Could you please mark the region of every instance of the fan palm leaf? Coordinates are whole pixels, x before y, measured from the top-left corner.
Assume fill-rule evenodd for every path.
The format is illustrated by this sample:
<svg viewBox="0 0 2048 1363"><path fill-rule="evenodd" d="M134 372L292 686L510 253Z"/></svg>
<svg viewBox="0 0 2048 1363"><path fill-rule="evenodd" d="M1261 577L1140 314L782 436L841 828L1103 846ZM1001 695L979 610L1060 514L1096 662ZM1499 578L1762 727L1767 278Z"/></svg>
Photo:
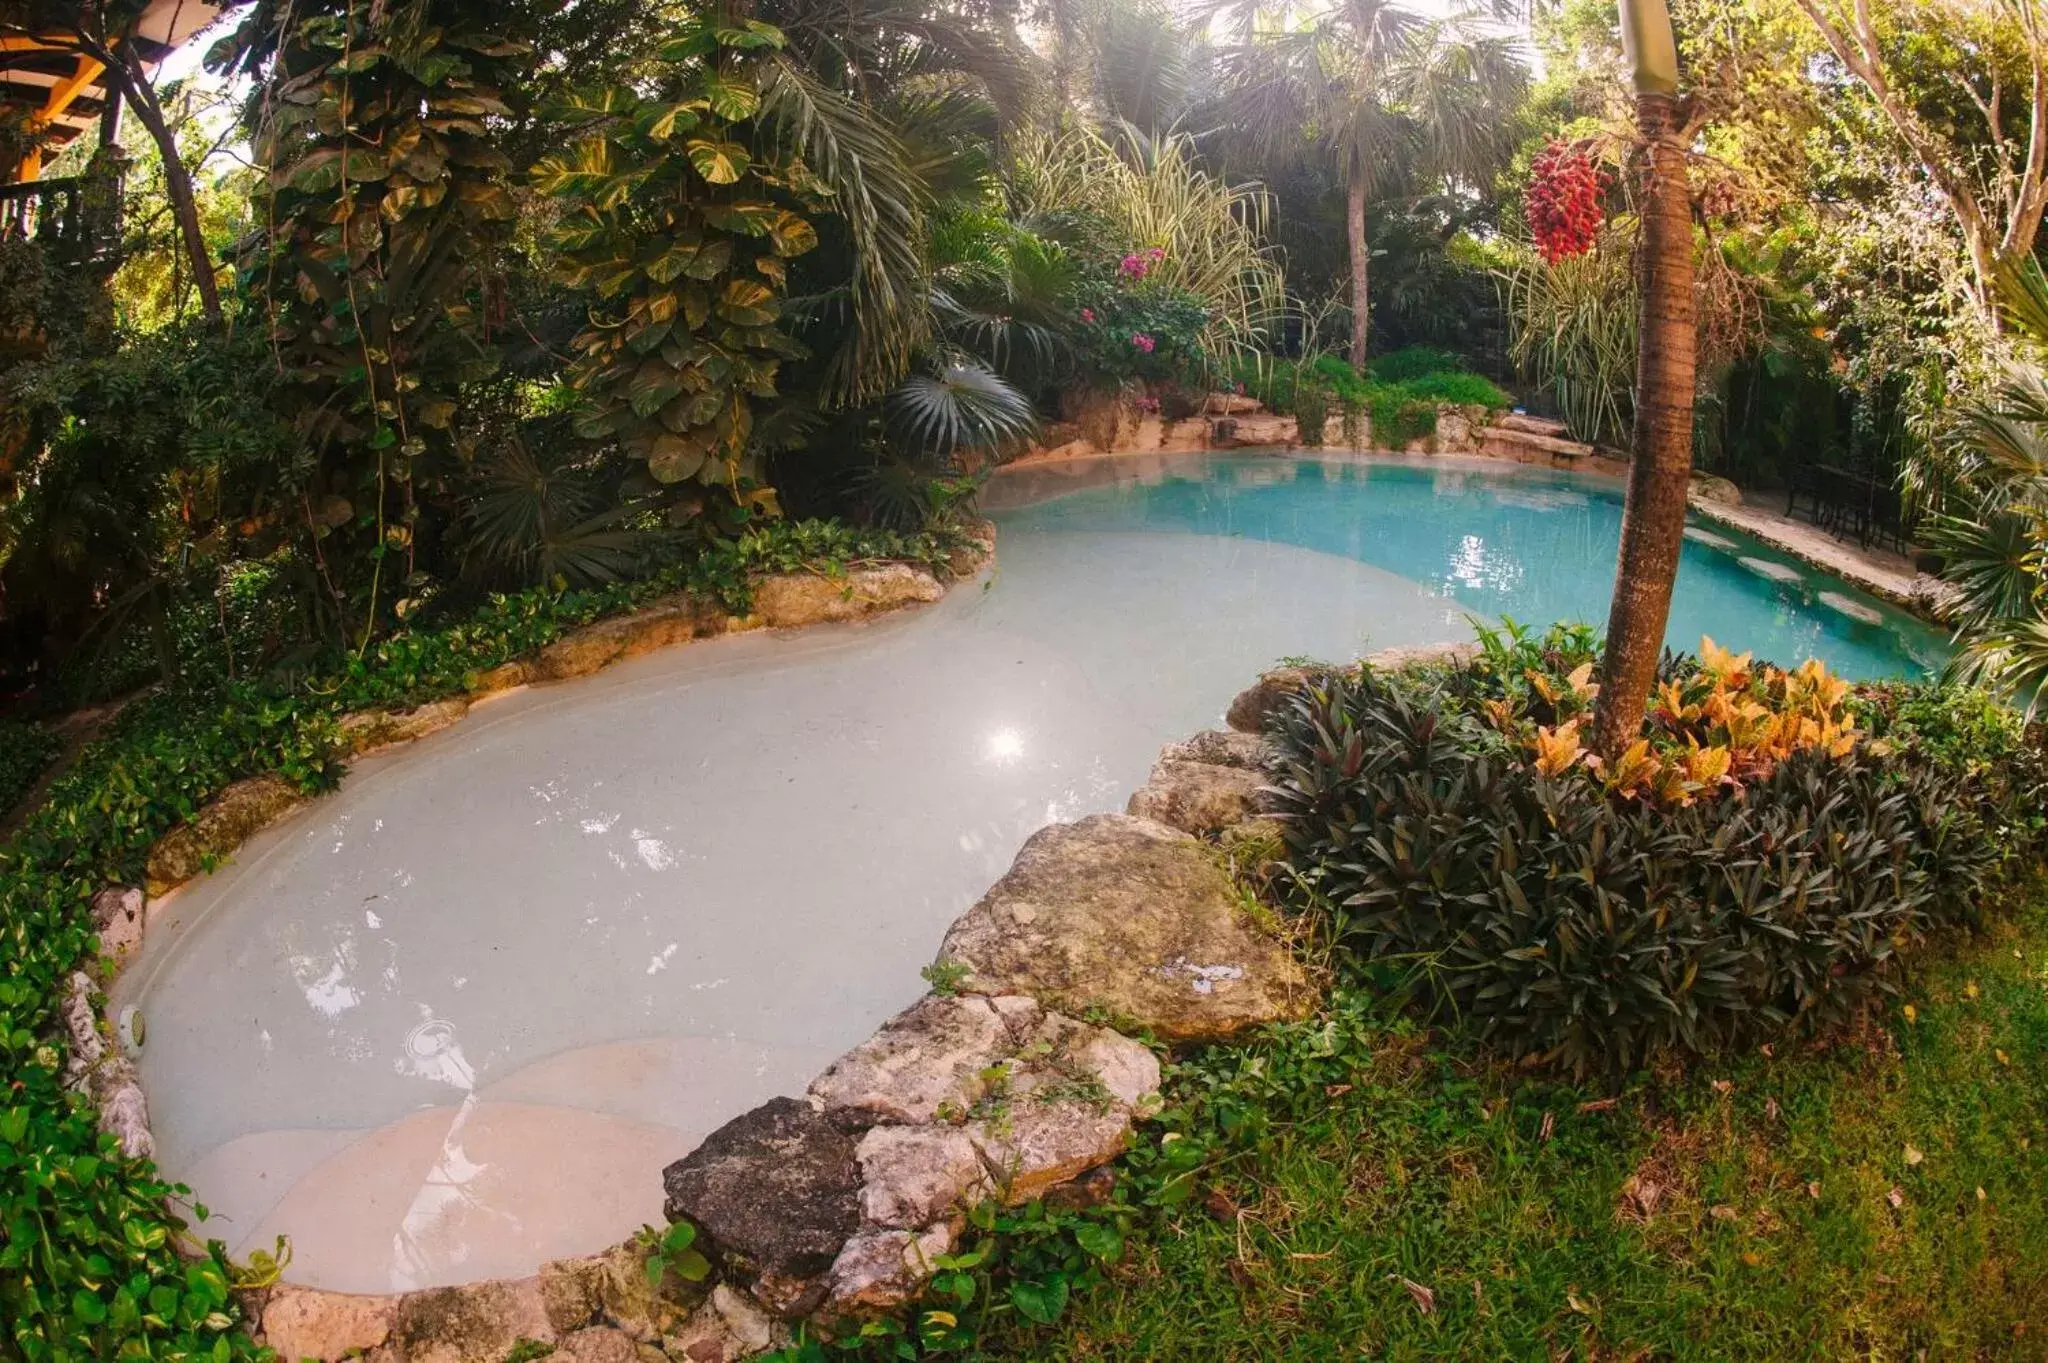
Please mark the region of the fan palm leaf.
<svg viewBox="0 0 2048 1363"><path fill-rule="evenodd" d="M885 405L891 433L901 445L921 455L947 462L969 451L995 451L1023 440L1034 427L1036 416L1031 401L992 370L963 356L940 357L927 372L913 374L890 395Z"/></svg>

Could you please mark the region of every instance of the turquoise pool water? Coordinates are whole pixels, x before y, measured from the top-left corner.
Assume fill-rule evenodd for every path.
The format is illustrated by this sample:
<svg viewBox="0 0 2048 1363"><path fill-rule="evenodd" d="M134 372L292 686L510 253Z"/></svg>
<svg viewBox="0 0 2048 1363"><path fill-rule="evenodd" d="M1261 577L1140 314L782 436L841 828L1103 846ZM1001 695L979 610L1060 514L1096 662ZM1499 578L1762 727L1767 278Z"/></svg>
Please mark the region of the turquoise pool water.
<svg viewBox="0 0 2048 1363"><path fill-rule="evenodd" d="M1605 620L1621 528L1621 492L1611 480L1536 470L1233 454L1170 459L1143 471L1103 468L1099 484L1061 493L1062 476L1087 482L1095 471L1031 476L1013 488L1018 505L996 514L1006 531L1029 533L1171 532L1255 539L1340 555L1403 576L1482 617L1543 625L1555 620ZM1666 639L1672 647L1695 651L1702 636L1787 666L1813 656L1855 679L1920 675L1942 664L1946 651L1941 635L1902 611L1735 530L1702 522L1689 528Z"/></svg>

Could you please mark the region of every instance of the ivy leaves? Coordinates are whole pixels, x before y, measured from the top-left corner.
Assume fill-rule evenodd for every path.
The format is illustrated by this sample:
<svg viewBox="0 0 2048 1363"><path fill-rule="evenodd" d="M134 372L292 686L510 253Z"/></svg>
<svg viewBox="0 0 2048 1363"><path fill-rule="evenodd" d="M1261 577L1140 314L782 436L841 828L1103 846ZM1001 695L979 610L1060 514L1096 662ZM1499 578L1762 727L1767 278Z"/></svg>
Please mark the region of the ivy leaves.
<svg viewBox="0 0 2048 1363"><path fill-rule="evenodd" d="M816 247L817 233L797 208L819 197L802 163L783 157L752 122L761 108L759 53L781 46L780 32L757 22L727 24L698 21L662 47L671 67L652 94L618 85L574 94L547 112L577 139L562 154L537 163L531 184L563 210L550 242L559 257L558 278L590 297L589 323L577 338L569 379L583 400L575 431L585 439L618 439L663 484L686 485L679 506L738 511L770 502L751 453L752 399L774 398L780 364L802 351L778 326L788 261Z"/></svg>

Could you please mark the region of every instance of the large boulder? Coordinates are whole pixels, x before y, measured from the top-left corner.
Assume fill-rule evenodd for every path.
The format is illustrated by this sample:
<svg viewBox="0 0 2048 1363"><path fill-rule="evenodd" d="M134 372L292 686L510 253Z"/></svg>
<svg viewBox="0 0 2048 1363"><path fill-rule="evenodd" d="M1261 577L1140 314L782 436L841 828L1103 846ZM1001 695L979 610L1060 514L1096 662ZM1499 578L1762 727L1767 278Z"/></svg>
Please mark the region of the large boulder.
<svg viewBox="0 0 2048 1363"><path fill-rule="evenodd" d="M1082 1100L1019 1101L994 1117L970 1123L967 1133L991 1171L999 1195L1009 1205L1019 1205L1043 1197L1047 1191L1115 1158L1127 1149L1132 1125L1129 1113L1116 1105Z"/></svg>
<svg viewBox="0 0 2048 1363"><path fill-rule="evenodd" d="M952 1228L942 1222L920 1232L898 1229L864 1229L848 1241L832 1268L826 1313L835 1316L872 1313L892 1309L910 1300L935 1271L937 1259L953 1250Z"/></svg>
<svg viewBox="0 0 2048 1363"><path fill-rule="evenodd" d="M664 1169L667 1216L695 1224L708 1247L734 1271L751 1280L754 1296L771 1310L788 1317L805 1314L823 1300L826 1274L859 1222L859 1175L854 1138L808 1103L783 1096L739 1116L709 1136L695 1151Z"/></svg>
<svg viewBox="0 0 2048 1363"><path fill-rule="evenodd" d="M1265 780L1261 772L1240 767L1169 759L1156 763L1145 785L1133 793L1127 805L1127 814L1153 820L1194 835L1212 835L1256 817L1262 811Z"/></svg>
<svg viewBox="0 0 2048 1363"><path fill-rule="evenodd" d="M166 835L150 852L146 865L147 890L152 897L163 894L228 858L248 837L305 801L303 793L282 775L266 774L233 783L189 822Z"/></svg>
<svg viewBox="0 0 2048 1363"><path fill-rule="evenodd" d="M762 581L754 592L754 610L769 627L784 628L852 620L912 604L936 602L945 594L942 586L931 572L908 564L892 563L851 569L840 577L807 572L774 575Z"/></svg>
<svg viewBox="0 0 2048 1363"><path fill-rule="evenodd" d="M1396 671L1425 666L1461 666L1479 655L1479 645L1472 641L1450 641L1426 644L1391 647L1367 655L1360 661L1365 665L1381 671Z"/></svg>
<svg viewBox="0 0 2048 1363"><path fill-rule="evenodd" d="M1689 482L1689 497L1716 505L1739 507L1743 502L1742 492L1736 484L1726 478L1708 474L1694 473Z"/></svg>
<svg viewBox="0 0 2048 1363"><path fill-rule="evenodd" d="M141 945L146 924L144 893L138 886L109 886L93 896L91 910L101 954L117 972Z"/></svg>
<svg viewBox="0 0 2048 1363"><path fill-rule="evenodd" d="M869 1122L926 1123L946 1112L968 1110L987 1092L989 1068L1016 1052L1018 1029L1036 1025L1038 1007L1028 999L992 1000L976 997L927 996L888 1022L869 1039L836 1061L811 1084L810 1092L848 1125Z"/></svg>
<svg viewBox="0 0 2048 1363"><path fill-rule="evenodd" d="M541 1294L550 1322L561 1335L604 1320L641 1342L653 1342L678 1329L709 1292L708 1284L686 1282L673 1273L664 1273L658 1281L650 1281L647 1269L648 1251L630 1241L596 1255L542 1264L538 1276Z"/></svg>
<svg viewBox="0 0 2048 1363"><path fill-rule="evenodd" d="M529 667L529 680L561 680L586 675L620 661L722 631L725 615L714 606L679 595L628 615L607 619L579 628L539 650Z"/></svg>
<svg viewBox="0 0 2048 1363"><path fill-rule="evenodd" d="M338 1360L363 1354L384 1344L391 1333L400 1298L393 1296L346 1294L286 1285L273 1289L263 1307L260 1318L261 1342L274 1350L281 1360Z"/></svg>
<svg viewBox="0 0 2048 1363"><path fill-rule="evenodd" d="M1265 739L1256 733L1212 729L1201 731L1187 739L1169 745L1161 751L1161 761L1204 763L1256 771L1263 770L1271 758Z"/></svg>
<svg viewBox="0 0 2048 1363"><path fill-rule="evenodd" d="M963 1130L950 1125L926 1126L876 1126L863 1136L856 1151L862 1174L861 1207L865 1221L873 1226L908 1230L933 1224L986 1199L992 1191L989 1176L974 1143Z"/></svg>
<svg viewBox="0 0 2048 1363"><path fill-rule="evenodd" d="M1148 819L1109 814L1044 828L1027 842L1009 872L948 931L940 959L966 971L961 988L983 994L1024 994L1070 1014L1096 1008L1169 1041L1210 1040L1304 1012L1312 1000L1306 976L1286 946L1245 923L1236 888L1211 850L1195 838Z"/></svg>
<svg viewBox="0 0 2048 1363"><path fill-rule="evenodd" d="M1263 733L1269 719L1290 696L1330 670L1323 666L1290 665L1270 670L1260 675L1256 682L1233 700L1226 714L1226 721L1231 729L1254 735Z"/></svg>
<svg viewBox="0 0 2048 1363"><path fill-rule="evenodd" d="M395 1357L409 1363L500 1363L522 1341L551 1345L558 1337L545 1309L537 1277L513 1281L493 1280L410 1293L399 1301L393 1313L387 1346Z"/></svg>

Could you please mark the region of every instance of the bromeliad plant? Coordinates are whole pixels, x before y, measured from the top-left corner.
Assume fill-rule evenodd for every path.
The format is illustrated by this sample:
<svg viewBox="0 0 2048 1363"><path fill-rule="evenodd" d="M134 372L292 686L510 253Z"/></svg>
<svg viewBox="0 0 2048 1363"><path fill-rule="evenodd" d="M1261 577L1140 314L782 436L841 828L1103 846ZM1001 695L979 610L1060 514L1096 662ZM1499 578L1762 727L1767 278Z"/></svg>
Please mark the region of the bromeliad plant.
<svg viewBox="0 0 2048 1363"><path fill-rule="evenodd" d="M816 233L802 211L821 207L825 191L796 157L779 155L773 138L755 135L763 100L763 55L782 46L782 34L759 21L706 15L692 20L659 51L666 68L653 94L618 85L579 95L553 112L575 142L567 153L538 163L534 187L559 202L563 215L553 234L564 283L591 295L590 314L568 376L583 401L576 432L587 439L616 438L661 483L675 489L673 515L708 513L719 528L730 528L756 509L773 509L773 491L761 483L754 450L752 400L774 398L779 365L802 351L778 326L789 261L816 246Z"/></svg>
<svg viewBox="0 0 2048 1363"><path fill-rule="evenodd" d="M1556 630L1543 637L1495 636L1475 663L1429 673L1335 673L1298 694L1277 723L1278 789L1301 909L1326 935L1341 965L1384 987L1406 987L1510 1055L1586 1073L1621 1073L1668 1053L1687 1055L1835 1026L1894 985L1896 955L1940 926L1967 920L1984 882L2006 862L1999 817L1920 746L1859 741L1846 686L1815 668L1787 674L1714 649L1706 660L1666 659L1666 704L1624 758L1603 769L1586 757L1577 736L1592 699L1592 632Z"/></svg>
<svg viewBox="0 0 2048 1363"><path fill-rule="evenodd" d="M1590 631L1554 628L1542 641L1533 641L1511 621L1502 631L1481 630L1481 667L1501 694L1480 700L1481 711L1491 725L1527 748L1539 773L1555 779L1580 769L1609 794L1669 808L1743 790L1795 753L1815 748L1837 758L1848 756L1860 740L1849 684L1812 658L1792 672L1733 653L1704 636L1698 658L1668 658L1641 736L1609 763L1586 747L1592 704L1598 693Z"/></svg>

